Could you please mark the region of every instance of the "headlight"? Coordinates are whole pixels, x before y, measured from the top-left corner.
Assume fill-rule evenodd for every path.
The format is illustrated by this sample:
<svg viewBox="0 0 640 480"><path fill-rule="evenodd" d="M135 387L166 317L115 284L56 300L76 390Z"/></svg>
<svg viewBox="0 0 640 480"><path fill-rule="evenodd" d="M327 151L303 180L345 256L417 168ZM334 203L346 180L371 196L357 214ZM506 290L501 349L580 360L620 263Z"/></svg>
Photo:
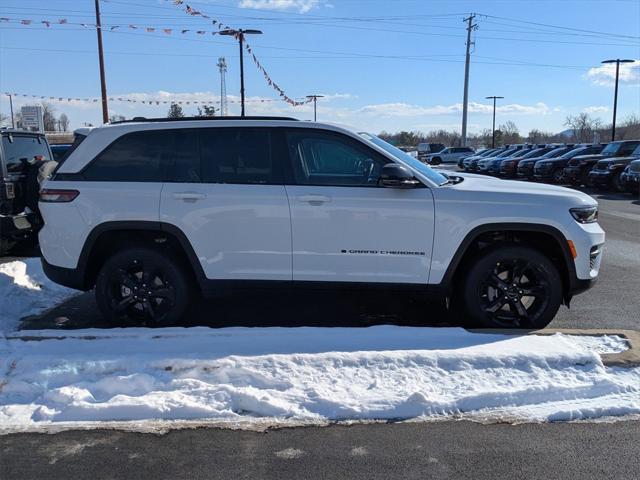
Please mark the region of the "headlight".
<svg viewBox="0 0 640 480"><path fill-rule="evenodd" d="M576 221L583 224L596 222L598 217L598 206L591 206L589 207L581 207L571 208L570 211L571 214Z"/></svg>

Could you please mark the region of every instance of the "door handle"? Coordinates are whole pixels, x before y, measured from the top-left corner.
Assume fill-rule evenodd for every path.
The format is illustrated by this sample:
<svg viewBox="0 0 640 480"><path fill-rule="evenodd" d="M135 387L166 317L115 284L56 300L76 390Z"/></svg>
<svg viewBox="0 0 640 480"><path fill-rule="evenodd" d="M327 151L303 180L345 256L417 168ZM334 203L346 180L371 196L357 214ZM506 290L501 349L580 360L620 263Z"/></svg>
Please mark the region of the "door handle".
<svg viewBox="0 0 640 480"><path fill-rule="evenodd" d="M324 195L312 194L302 195L297 197L297 201L309 203L313 205L318 205L332 201L330 197Z"/></svg>
<svg viewBox="0 0 640 480"><path fill-rule="evenodd" d="M207 195L203 193L193 192L176 192L174 193L173 194L173 198L181 200L189 201L189 200L193 201L197 200L204 199L208 196Z"/></svg>

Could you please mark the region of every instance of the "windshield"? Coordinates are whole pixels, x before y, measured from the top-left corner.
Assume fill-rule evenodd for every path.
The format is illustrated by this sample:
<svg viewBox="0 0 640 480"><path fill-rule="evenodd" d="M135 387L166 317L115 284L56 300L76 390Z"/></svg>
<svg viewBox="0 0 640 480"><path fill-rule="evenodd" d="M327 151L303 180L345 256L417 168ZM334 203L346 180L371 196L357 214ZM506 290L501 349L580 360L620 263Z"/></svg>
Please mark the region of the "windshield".
<svg viewBox="0 0 640 480"><path fill-rule="evenodd" d="M2 147L4 152L4 156L8 173L19 173L23 172L26 161L31 160L36 156L42 156L41 160L50 160L50 156L48 146L44 137L36 136L28 136L12 134L6 134L2 136Z"/></svg>
<svg viewBox="0 0 640 480"><path fill-rule="evenodd" d="M529 152L522 156L523 159L535 158L540 156L549 151L549 149L545 148L541 148L539 149L535 149Z"/></svg>
<svg viewBox="0 0 640 480"><path fill-rule="evenodd" d="M517 149L509 149L496 156L496 158L502 158L513 155L514 154L519 150Z"/></svg>
<svg viewBox="0 0 640 480"><path fill-rule="evenodd" d="M430 167L394 146L374 135L364 132L359 133L359 135L366 140L385 150L403 163L409 166L422 174L438 185L444 185L447 181L447 177L436 171Z"/></svg>

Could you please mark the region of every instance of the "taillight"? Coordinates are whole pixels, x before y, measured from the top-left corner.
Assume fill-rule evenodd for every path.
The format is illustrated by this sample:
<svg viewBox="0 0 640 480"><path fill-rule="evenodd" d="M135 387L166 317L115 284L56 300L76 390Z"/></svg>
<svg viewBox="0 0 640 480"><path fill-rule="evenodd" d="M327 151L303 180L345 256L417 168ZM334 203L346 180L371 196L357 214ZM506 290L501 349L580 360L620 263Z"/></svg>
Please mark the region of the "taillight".
<svg viewBox="0 0 640 480"><path fill-rule="evenodd" d="M6 184L5 182L6 197L7 199L11 199L15 198L15 187L13 183L9 182L7 182Z"/></svg>
<svg viewBox="0 0 640 480"><path fill-rule="evenodd" d="M40 202L63 203L67 203L72 201L79 195L79 191L75 190L61 189L43 189L40 193Z"/></svg>

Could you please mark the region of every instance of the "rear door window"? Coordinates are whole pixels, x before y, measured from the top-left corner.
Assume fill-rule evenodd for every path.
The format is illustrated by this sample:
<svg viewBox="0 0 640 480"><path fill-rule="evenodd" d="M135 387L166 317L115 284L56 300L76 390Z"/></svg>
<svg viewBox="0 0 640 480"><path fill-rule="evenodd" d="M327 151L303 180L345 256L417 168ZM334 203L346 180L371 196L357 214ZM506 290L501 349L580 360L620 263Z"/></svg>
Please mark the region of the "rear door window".
<svg viewBox="0 0 640 480"><path fill-rule="evenodd" d="M282 177L278 164L274 163L271 151L271 130L266 128L254 128L250 127L236 128L219 128L200 129L200 148L202 181L208 183L245 184L282 184Z"/></svg>
<svg viewBox="0 0 640 480"><path fill-rule="evenodd" d="M37 156L41 156L43 160L51 160L47 143L44 138L37 136L28 136L20 135L6 134L2 136L2 144L7 171L9 173L20 173L24 171L25 163Z"/></svg>
<svg viewBox="0 0 640 480"><path fill-rule="evenodd" d="M165 130L143 131L126 134L118 139L97 156L83 172L83 177L90 181L143 182L162 182L166 176L168 181L198 181L199 177L198 166L197 135L195 131L185 129L181 130Z"/></svg>

